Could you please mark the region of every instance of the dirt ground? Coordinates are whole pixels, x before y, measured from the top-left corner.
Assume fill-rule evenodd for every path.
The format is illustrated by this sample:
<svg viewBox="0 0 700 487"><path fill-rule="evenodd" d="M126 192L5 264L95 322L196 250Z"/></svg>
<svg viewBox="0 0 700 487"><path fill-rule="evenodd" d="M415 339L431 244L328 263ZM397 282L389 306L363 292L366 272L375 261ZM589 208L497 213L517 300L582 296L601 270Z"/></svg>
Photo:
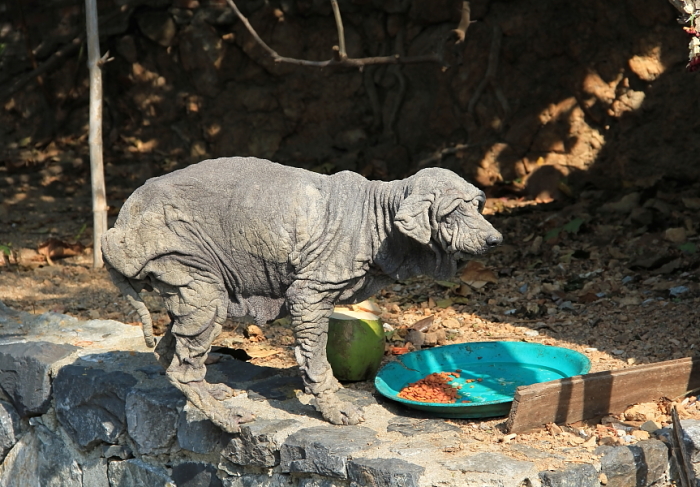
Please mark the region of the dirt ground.
<svg viewBox="0 0 700 487"><path fill-rule="evenodd" d="M504 235L504 244L491 254L478 257L450 282L419 278L389 286L376 297L384 321L395 330L387 343L386 360L391 360L393 348L413 347L405 341L411 326L423 318L434 317L425 337L428 345L475 341L512 340L563 346L583 353L591 359L593 371L612 370L695 355L700 345L700 298L698 241L700 185L655 178L634 183L623 194L591 189L560 202L528 201L515 194L488 198L485 214ZM0 300L10 307L37 314L51 310L84 319L102 318L134 323L135 315L110 282L104 269L92 269L90 197L85 173L71 172L65 153L39 167L10 172L0 167L0 248L4 256L0 268ZM649 435L638 428L648 419L666 425L670 400L682 402L681 417L700 418L695 399L676 398L639 406L634 414L611 416L596 422L512 437L503 434L503 418L489 421L454 420L464 428L469 449L493 448L501 443L531 446L557 455L538 460L545 469L568 462L591 461L596 444L631 444ZM231 322L216 345L245 350L253 363L283 368L294 367L292 331L282 322L262 327L262 335L248 333L247 325ZM109 180L111 225L122 202L141 181L118 175ZM160 331L168 321L157 296L147 297ZM349 386L372 389L371 383L356 383ZM77 254L61 258L60 252Z"/></svg>

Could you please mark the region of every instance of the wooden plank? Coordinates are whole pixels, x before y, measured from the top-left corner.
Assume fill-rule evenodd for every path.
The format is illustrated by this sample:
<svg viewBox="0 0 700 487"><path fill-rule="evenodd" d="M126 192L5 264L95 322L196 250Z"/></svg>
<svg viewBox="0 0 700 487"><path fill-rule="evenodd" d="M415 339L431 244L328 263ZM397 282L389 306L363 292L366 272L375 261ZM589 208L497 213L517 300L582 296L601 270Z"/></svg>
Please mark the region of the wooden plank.
<svg viewBox="0 0 700 487"><path fill-rule="evenodd" d="M507 430L512 433L523 433L537 429L548 423L570 423L611 413L621 413L628 407L635 404L659 400L664 397L675 398L687 392L700 388L700 358L685 358L659 363L642 365L614 371L606 371L519 387L516 391L509 417L506 423Z"/></svg>

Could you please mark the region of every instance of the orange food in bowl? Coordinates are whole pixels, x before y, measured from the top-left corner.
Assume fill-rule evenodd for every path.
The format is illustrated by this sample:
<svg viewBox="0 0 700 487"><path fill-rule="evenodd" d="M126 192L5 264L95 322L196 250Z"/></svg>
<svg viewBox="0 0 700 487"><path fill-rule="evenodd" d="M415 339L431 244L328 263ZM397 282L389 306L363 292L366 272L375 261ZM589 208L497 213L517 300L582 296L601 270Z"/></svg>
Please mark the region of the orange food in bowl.
<svg viewBox="0 0 700 487"><path fill-rule="evenodd" d="M458 397L457 387L451 385L450 382L459 377L459 374L454 372L440 372L430 374L422 379L405 387L399 392L398 397L412 401L432 403L455 403Z"/></svg>

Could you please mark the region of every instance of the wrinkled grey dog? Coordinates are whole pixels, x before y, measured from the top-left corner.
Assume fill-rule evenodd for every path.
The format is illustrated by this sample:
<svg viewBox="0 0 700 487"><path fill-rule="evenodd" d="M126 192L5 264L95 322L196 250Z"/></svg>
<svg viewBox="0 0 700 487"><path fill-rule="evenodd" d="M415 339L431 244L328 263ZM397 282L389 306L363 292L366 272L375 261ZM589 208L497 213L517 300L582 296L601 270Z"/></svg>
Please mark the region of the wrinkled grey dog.
<svg viewBox="0 0 700 487"><path fill-rule="evenodd" d="M485 194L449 170L428 168L404 180L390 182L370 181L355 173L345 172L327 176L254 158L223 158L202 162L149 181L135 191L122 208L115 225L103 238L102 249L111 277L141 317L147 345L154 347L151 317L138 293L144 289L160 291L173 323L154 350L170 381L217 425L230 432L239 431L239 424L254 419L249 413L224 401L236 393L225 385L205 382L205 362L213 340L220 332L226 317L252 317L258 325L290 313L297 343L295 351L307 391L315 396L316 408L333 424L356 424L363 420L361 410L336 398L335 393L341 386L333 376L325 352L329 316L335 304L363 301L393 281L423 274L442 279L451 277L470 254L479 254L501 243L502 237L482 216Z"/></svg>

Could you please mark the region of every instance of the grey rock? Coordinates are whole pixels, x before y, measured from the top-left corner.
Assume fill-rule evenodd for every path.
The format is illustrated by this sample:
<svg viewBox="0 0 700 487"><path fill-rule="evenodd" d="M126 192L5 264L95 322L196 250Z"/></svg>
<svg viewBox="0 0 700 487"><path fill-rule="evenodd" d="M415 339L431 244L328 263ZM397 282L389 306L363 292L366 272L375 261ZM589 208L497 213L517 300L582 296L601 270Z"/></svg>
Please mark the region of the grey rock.
<svg viewBox="0 0 700 487"><path fill-rule="evenodd" d="M175 22L168 12L162 11L143 11L136 14L136 21L142 33L148 38L164 47L168 47L173 44L173 40L177 32L177 28Z"/></svg>
<svg viewBox="0 0 700 487"><path fill-rule="evenodd" d="M424 457L426 453L426 442L433 448L444 451L457 451L466 444L473 443L473 440L464 437L462 433L450 432L442 432L437 435L433 435L428 438L419 435L411 437L406 441L393 441L389 447L389 451L405 458L409 457L413 457L417 459Z"/></svg>
<svg viewBox="0 0 700 487"><path fill-rule="evenodd" d="M328 176L259 159L234 157L204 161L151 180L132 194L122 208L114 227L106 232L102 240L103 256L114 282L136 308L144 325L147 343L153 345L151 314L137 292L147 286L163 292L165 307L173 318L171 329L159 343L156 352L167 364L174 355L178 367L168 367L167 376L221 428L233 434L251 417L239 408L232 414L231 407L216 399L201 381L205 371L206 353L227 316L241 318L249 316L260 326L288 312L295 330L304 330L297 338L305 388L315 396L315 407L333 424L359 424L363 413L353 405L338 399L334 393L339 388L326 357L322 339L332 304L363 301L394 280L425 274L441 279L452 277L468 254L480 254L502 242L502 235L481 215L485 194L450 170L429 167L404 180L387 183L368 180L358 174L345 171ZM182 31L179 44L181 62L201 92L214 97L220 90L217 71L226 51L220 34L202 22L194 22ZM252 132L253 140L263 132Z"/></svg>
<svg viewBox="0 0 700 487"><path fill-rule="evenodd" d="M511 487L520 486L527 483L536 484L539 479L539 475L534 463L513 459L503 454L488 452L483 452L449 461L441 462L448 470L459 471L467 474L464 485Z"/></svg>
<svg viewBox="0 0 700 487"><path fill-rule="evenodd" d="M668 448L664 443L658 440L653 439L640 442L634 445L614 447L601 458L601 470L608 478L608 487L628 487L632 486L641 487L649 486L664 479L667 474L668 464Z"/></svg>
<svg viewBox="0 0 700 487"><path fill-rule="evenodd" d="M319 426L300 430L288 437L280 449L280 468L283 473L311 473L330 477L347 478L347 464L349 456L375 445L379 442L374 431L366 427L356 426L352 428L338 428L330 426Z"/></svg>
<svg viewBox="0 0 700 487"><path fill-rule="evenodd" d="M341 480L337 479L317 478L301 478L299 480L298 487L348 487L348 481Z"/></svg>
<svg viewBox="0 0 700 487"><path fill-rule="evenodd" d="M127 446L123 445L103 445L102 450L102 457L107 459L114 458L118 458L122 460L125 460L133 457L133 453L131 449Z"/></svg>
<svg viewBox="0 0 700 487"><path fill-rule="evenodd" d="M9 452L0 466L0 487L15 487L36 486L40 486L39 472L37 467L39 463L39 440L33 428L19 440Z"/></svg>
<svg viewBox="0 0 700 487"><path fill-rule="evenodd" d="M247 387L249 397L254 400L272 400L282 401L297 397L294 390L304 390L303 380L297 376L283 376L281 377L275 377L262 381L257 381Z"/></svg>
<svg viewBox="0 0 700 487"><path fill-rule="evenodd" d="M181 412L179 418L177 432L177 436L178 442L181 448L197 453L204 454L210 453L220 444L223 432L220 428L215 425L197 408L188 403L186 403Z"/></svg>
<svg viewBox="0 0 700 487"><path fill-rule="evenodd" d="M390 420L387 429L388 432L398 432L405 436L411 436L443 432L447 431L462 432L458 426L447 423L445 420L435 419L415 419L409 418L397 417Z"/></svg>
<svg viewBox="0 0 700 487"><path fill-rule="evenodd" d="M220 7L221 6L211 5L207 6L205 5L197 11L197 20L200 20L212 25L221 26L229 25L233 24L237 17L234 11L226 6Z"/></svg>
<svg viewBox="0 0 700 487"><path fill-rule="evenodd" d="M0 401L0 463L7 453L17 442L21 433L21 425L19 416L14 407L9 403L4 401Z"/></svg>
<svg viewBox="0 0 700 487"><path fill-rule="evenodd" d="M173 18L174 22L178 25L185 25L191 22L194 15L193 11L189 9L177 8L174 7L169 9L169 11Z"/></svg>
<svg viewBox="0 0 700 487"><path fill-rule="evenodd" d="M116 41L115 48L117 53L121 56L128 62L132 64L138 62L138 50L136 46L136 43L132 35L127 35L119 37Z"/></svg>
<svg viewBox="0 0 700 487"><path fill-rule="evenodd" d="M78 349L74 346L49 343L45 342L28 342L25 343L0 344L0 388L8 397L21 417L43 414L48 411L50 405L51 383L49 375L50 367L56 362L66 357Z"/></svg>
<svg viewBox="0 0 700 487"><path fill-rule="evenodd" d="M510 449L525 455L531 459L543 459L548 458L565 459L565 457L561 455L552 453L546 452L537 448L522 444L515 443L510 445Z"/></svg>
<svg viewBox="0 0 700 487"><path fill-rule="evenodd" d="M270 475L248 474L243 475L228 477L222 479L223 487L290 487L294 485L294 482L290 475L274 474ZM318 487L334 487L334 484L324 485ZM302 483L304 479L300 479L298 487L302 487Z"/></svg>
<svg viewBox="0 0 700 487"><path fill-rule="evenodd" d="M559 471L546 471L540 472L540 477L543 487L600 487L599 475L593 464L581 464Z"/></svg>
<svg viewBox="0 0 700 487"><path fill-rule="evenodd" d="M334 145L339 148L345 150L352 150L361 147L367 139L367 134L364 129L358 127L345 130L337 134L334 139Z"/></svg>
<svg viewBox="0 0 700 487"><path fill-rule="evenodd" d="M415 464L399 459L388 459L378 458L374 459L354 458L348 462L348 475L350 480L361 486L367 485L374 487L418 487L420 478L425 470L425 468Z"/></svg>
<svg viewBox="0 0 700 487"><path fill-rule="evenodd" d="M270 367L257 366L244 361L232 359L227 359L208 366L207 371L206 380L211 383L220 382L226 383L232 386L238 386L253 381L260 381L277 375L280 370Z"/></svg>
<svg viewBox="0 0 700 487"><path fill-rule="evenodd" d="M200 462L183 462L172 467L172 479L178 487L223 487L223 483L217 476L217 468L211 464Z"/></svg>
<svg viewBox="0 0 700 487"><path fill-rule="evenodd" d="M700 420L682 420L681 424L684 434L683 438L688 452L690 452L690 459L692 463L696 463L700 462ZM666 436L670 445L672 441L671 438L672 438L671 433L669 428L664 428L665 432L667 432Z"/></svg>
<svg viewBox="0 0 700 487"><path fill-rule="evenodd" d="M181 30L178 44L181 63L183 67L190 75L197 90L209 97L213 97L219 94L221 90L221 84L218 72L225 53L225 46L220 36L213 27L195 17L192 23Z"/></svg>
<svg viewBox="0 0 700 487"><path fill-rule="evenodd" d="M634 224L640 226L646 226L650 225L653 221L654 217L653 212L647 208L637 207L632 210L627 220L628 223Z"/></svg>
<svg viewBox="0 0 700 487"><path fill-rule="evenodd" d="M362 390L355 389L343 388L336 393L337 398L352 404L358 407L366 407L366 406L378 404L376 397L371 392Z"/></svg>
<svg viewBox="0 0 700 487"><path fill-rule="evenodd" d="M113 461L108 464L108 473L109 485L112 487L124 487L147 486L170 487L176 485L163 467L153 465L145 462L139 459L132 459L123 461Z"/></svg>
<svg viewBox="0 0 700 487"><path fill-rule="evenodd" d="M420 350L423 345L424 345L425 341L425 337L426 333L418 330L410 330L405 338L406 342L410 342L414 347L415 349Z"/></svg>
<svg viewBox="0 0 700 487"><path fill-rule="evenodd" d="M84 487L83 480L83 467L78 462L78 455L65 443L61 437L41 425L37 425L28 433L21 438L5 459L0 472L0 487L48 486L55 487ZM99 469L91 468L95 465L90 465L85 469L90 471L92 478L96 479L95 487L106 486L106 475L103 482L99 484Z"/></svg>
<svg viewBox="0 0 700 487"><path fill-rule="evenodd" d="M126 397L125 408L128 435L133 439L140 454L149 454L154 455L171 452L180 449L176 441L180 410L187 401L180 391L171 386L167 388L146 389L132 389Z"/></svg>
<svg viewBox="0 0 700 487"><path fill-rule="evenodd" d="M137 381L133 376L121 371L107 372L103 370L79 365L69 365L61 368L54 381L55 393L55 406L58 420L75 442L84 447L89 447L100 441L115 444L126 427L125 403L127 394Z"/></svg>
<svg viewBox="0 0 700 487"><path fill-rule="evenodd" d="M264 467L274 467L280 463L279 452L281 446L292 430L300 422L291 419L277 421L273 420L259 420L242 426L240 434L234 436L221 454L233 463L241 466L250 465Z"/></svg>
<svg viewBox="0 0 700 487"><path fill-rule="evenodd" d="M278 104L273 87L255 86L241 86L237 94L238 98L245 109L251 112L270 112L275 110L278 108Z"/></svg>
<svg viewBox="0 0 700 487"><path fill-rule="evenodd" d="M81 465L82 471L82 487L110 487L108 477L108 461L103 458L98 458L96 459L90 459L85 462L85 464Z"/></svg>

